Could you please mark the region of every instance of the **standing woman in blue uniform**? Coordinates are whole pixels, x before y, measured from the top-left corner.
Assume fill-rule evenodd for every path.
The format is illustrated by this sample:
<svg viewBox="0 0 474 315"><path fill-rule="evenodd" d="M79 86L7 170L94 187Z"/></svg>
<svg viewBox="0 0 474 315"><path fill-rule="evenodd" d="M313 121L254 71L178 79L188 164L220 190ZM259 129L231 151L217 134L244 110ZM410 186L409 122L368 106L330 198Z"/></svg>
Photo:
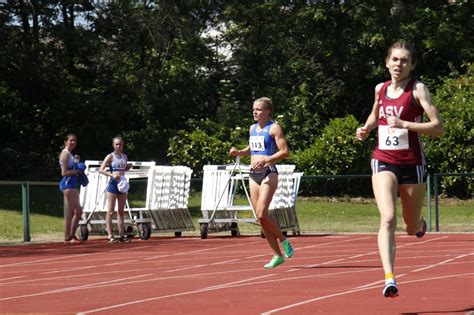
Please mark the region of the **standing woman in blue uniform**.
<svg viewBox="0 0 474 315"><path fill-rule="evenodd" d="M128 171L132 166L132 164L128 163L127 155L123 153L124 144L125 144L124 140L120 135L113 138L112 144L115 151L106 156L101 165L98 173L111 177L107 187L107 203L106 226L109 243L124 242L129 242L130 240L125 236L124 221L124 210L127 198L127 191L120 189L120 181L124 180L125 171ZM115 239L113 235L112 223L112 219L114 215L116 201L118 204L118 217L117 219L119 231L119 240ZM105 170L109 166L109 171Z"/></svg>
<svg viewBox="0 0 474 315"><path fill-rule="evenodd" d="M60 166L62 179L60 183L60 189L63 193L65 206L66 210L64 218L64 243L77 244L82 242L75 237L77 226L82 214L82 209L79 198L79 187L78 174L81 172L77 169L75 169L75 159L80 158L72 154L77 144L77 136L74 134L68 134L65 139L64 144L64 148L61 152L59 158L59 164Z"/></svg>
<svg viewBox="0 0 474 315"><path fill-rule="evenodd" d="M269 206L278 185L278 173L275 164L287 157L289 153L287 143L282 128L271 119L273 109L272 100L266 97L262 97L254 101L253 106L253 117L256 123L250 126L249 146L242 150L232 147L229 153L232 157L250 155L251 159L250 179L249 181L251 202L266 238L266 239L273 251L274 255L270 262L263 266L266 268L274 268L284 262L283 256L279 246L279 240L282 245L285 256L289 258L293 255L293 249L288 239L285 238L275 220L269 216Z"/></svg>

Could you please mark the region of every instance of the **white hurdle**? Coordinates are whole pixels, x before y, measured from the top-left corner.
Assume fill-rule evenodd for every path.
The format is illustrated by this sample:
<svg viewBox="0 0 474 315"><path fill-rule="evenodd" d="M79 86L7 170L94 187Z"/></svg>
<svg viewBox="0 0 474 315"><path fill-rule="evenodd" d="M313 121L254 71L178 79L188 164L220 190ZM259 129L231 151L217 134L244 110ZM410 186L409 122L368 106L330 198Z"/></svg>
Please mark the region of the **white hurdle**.
<svg viewBox="0 0 474 315"><path fill-rule="evenodd" d="M190 191L190 187L192 171L189 167L181 166L155 166L149 179L148 187L150 187L147 196L147 204L152 218L154 222L154 229L163 232L175 232L175 236L180 236L182 231L194 231L195 229L188 207L188 202Z"/></svg>
<svg viewBox="0 0 474 315"><path fill-rule="evenodd" d="M128 235L134 235L134 227L138 229L138 234L141 239L149 239L152 230L160 232L175 232L175 236L180 236L183 230L195 230L188 208L188 202L192 169L182 166L156 166L154 162L148 162L128 161L133 165L132 169L126 172L125 177L130 181L133 191L133 180L141 179L146 181L146 188L145 203L143 207L131 207L127 199L125 210L124 221ZM79 224L80 239L87 240L89 232L104 233L106 210L106 190L109 178L98 173L102 161L85 161L87 168L85 172L89 180L88 187L81 187L80 194L80 201L83 208L83 216ZM116 224L117 220L111 222Z"/></svg>
<svg viewBox="0 0 474 315"><path fill-rule="evenodd" d="M280 229L284 232L291 230L294 235L300 235L301 233L298 220L296 213L296 200L303 172L294 173L295 165L277 165L279 176L278 186L269 207L269 214L278 222Z"/></svg>
<svg viewBox="0 0 474 315"><path fill-rule="evenodd" d="M238 223L254 223L258 224L258 220L252 207L247 189L250 169L248 165L241 165L238 158L235 165L207 165L203 167L204 172L201 199L201 210L203 218L199 220L201 237L206 239L209 232L225 231L230 230L233 236L239 235ZM303 173L294 173L295 165L276 165L278 170L279 176L278 186L269 208L269 214L278 221L279 226L285 234L290 230L296 235L300 235L300 230L295 208L296 198L298 193L300 180ZM234 201L239 186L243 187L247 200L247 205L234 205ZM252 213L244 218L240 215L247 211Z"/></svg>

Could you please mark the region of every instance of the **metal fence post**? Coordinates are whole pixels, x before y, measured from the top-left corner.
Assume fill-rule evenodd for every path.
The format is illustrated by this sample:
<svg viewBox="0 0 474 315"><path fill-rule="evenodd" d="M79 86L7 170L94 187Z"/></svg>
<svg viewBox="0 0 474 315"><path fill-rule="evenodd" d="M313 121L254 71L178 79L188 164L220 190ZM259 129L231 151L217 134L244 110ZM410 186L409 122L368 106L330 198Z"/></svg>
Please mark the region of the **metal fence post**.
<svg viewBox="0 0 474 315"><path fill-rule="evenodd" d="M432 219L431 200L431 177L429 173L427 176L427 198L428 216L428 231L431 232L432 230Z"/></svg>
<svg viewBox="0 0 474 315"><path fill-rule="evenodd" d="M439 214L438 195L438 175L440 174L435 173L434 176L434 195L435 201L434 199L435 205L435 231L438 232L439 232Z"/></svg>
<svg viewBox="0 0 474 315"><path fill-rule="evenodd" d="M23 240L24 242L28 242L31 240L30 235L30 207L29 188L29 181L22 183L22 200L23 222Z"/></svg>

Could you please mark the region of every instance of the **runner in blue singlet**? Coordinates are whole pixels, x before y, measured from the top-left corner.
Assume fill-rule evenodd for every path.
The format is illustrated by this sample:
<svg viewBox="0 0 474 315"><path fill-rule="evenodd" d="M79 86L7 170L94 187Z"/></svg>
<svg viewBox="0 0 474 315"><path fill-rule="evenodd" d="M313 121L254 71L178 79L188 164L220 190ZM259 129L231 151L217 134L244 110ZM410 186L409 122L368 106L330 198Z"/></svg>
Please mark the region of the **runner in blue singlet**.
<svg viewBox="0 0 474 315"><path fill-rule="evenodd" d="M131 241L125 236L124 221L124 210L127 198L127 192L119 192L119 181L124 179L125 172L133 166L128 162L127 155L123 153L124 143L125 145L124 139L120 136L114 137L112 143L114 151L106 156L100 168L99 172L104 175L112 177L111 178L107 187L107 203L106 226L108 237L108 243L125 242ZM118 216L117 220L119 229L119 240L115 239L113 235L112 222L112 217L114 216L116 200L118 203ZM107 167L109 167L109 171L106 171Z"/></svg>
<svg viewBox="0 0 474 315"><path fill-rule="evenodd" d="M293 255L293 249L289 241L282 233L277 223L269 214L268 209L278 184L278 174L275 163L282 160L288 156L288 146L281 127L271 120L271 116L273 108L271 99L264 97L254 100L253 107L253 115L254 119L257 123L251 126L249 130L250 135L249 140L249 146L242 150L232 147L229 153L232 156L238 156L251 155L251 159L250 182L249 180L251 202L266 238L275 255L264 267L267 268L274 268L284 262L284 260L278 241L281 242L285 256L289 258Z"/></svg>
<svg viewBox="0 0 474 315"><path fill-rule="evenodd" d="M82 208L79 199L79 185L77 177L80 171L74 168L74 157L71 152L75 149L77 142L77 136L74 134L68 134L65 139L64 144L64 148L60 154L59 158L59 162L61 173L63 177L61 181L62 185L61 189L63 193L66 211L65 210L64 223L64 244L79 244L82 242L75 237L77 227L82 214Z"/></svg>

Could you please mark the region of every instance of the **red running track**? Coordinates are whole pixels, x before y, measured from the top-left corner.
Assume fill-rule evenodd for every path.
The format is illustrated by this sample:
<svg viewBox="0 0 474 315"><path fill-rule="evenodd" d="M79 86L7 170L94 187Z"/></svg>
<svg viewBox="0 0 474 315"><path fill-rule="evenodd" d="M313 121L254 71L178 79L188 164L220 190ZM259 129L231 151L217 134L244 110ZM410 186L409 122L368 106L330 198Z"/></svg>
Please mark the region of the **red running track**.
<svg viewBox="0 0 474 315"><path fill-rule="evenodd" d="M428 234L422 239L397 234L396 273L400 291L400 297L392 299L382 297L383 274L376 244L376 234L356 234L351 235L302 236L290 238L296 254L276 269L268 270L262 268L272 255L264 239L257 237L211 237L206 240L188 237L178 238L154 237L146 241L135 240L127 244L107 244L105 240L92 240L80 245L66 245L55 243L0 248L0 313L122 314L363 314L461 314L474 312L474 234Z"/></svg>

